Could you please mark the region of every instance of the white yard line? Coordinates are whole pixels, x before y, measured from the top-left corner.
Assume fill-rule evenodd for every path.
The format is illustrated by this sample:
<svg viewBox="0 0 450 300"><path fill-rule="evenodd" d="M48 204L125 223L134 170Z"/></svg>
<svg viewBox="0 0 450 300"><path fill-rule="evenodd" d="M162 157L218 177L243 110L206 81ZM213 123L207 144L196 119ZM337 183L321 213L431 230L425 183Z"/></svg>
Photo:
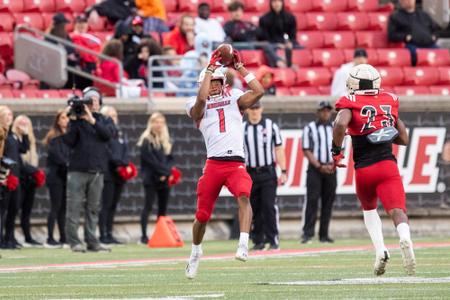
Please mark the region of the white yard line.
<svg viewBox="0 0 450 300"><path fill-rule="evenodd" d="M313 280L278 282L274 282L260 283L258 284L265 285L284 285L295 286L318 285L368 285L391 284L419 284L442 283L450 283L450 277L433 278L411 277L393 277L379 278L374 277L372 278L361 278L329 280Z"/></svg>
<svg viewBox="0 0 450 300"><path fill-rule="evenodd" d="M158 297L152 298L154 297L136 298L123 298L121 299L130 300L187 300L191 299L208 298L222 298L226 295L222 293L220 293L215 294L206 294L186 295L172 296L162 297ZM118 298L82 298L85 300L115 300ZM61 298L59 299L55 299L58 300L73 300L73 298Z"/></svg>

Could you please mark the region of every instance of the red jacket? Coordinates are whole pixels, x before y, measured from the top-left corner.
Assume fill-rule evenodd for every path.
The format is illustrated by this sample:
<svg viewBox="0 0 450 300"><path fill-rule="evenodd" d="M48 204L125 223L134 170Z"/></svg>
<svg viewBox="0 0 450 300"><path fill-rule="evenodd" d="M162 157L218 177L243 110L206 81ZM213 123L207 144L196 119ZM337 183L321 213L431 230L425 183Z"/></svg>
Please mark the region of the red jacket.
<svg viewBox="0 0 450 300"><path fill-rule="evenodd" d="M176 51L177 55L182 55L194 48L190 46L189 46L185 36L184 37L180 31L179 27L175 27L175 28L164 36L163 42L164 46L172 46Z"/></svg>
<svg viewBox="0 0 450 300"><path fill-rule="evenodd" d="M98 53L100 53L102 44L102 42L99 38L94 35L87 33L72 33L71 36L73 43L84 47L94 51ZM78 51L79 53L80 59L85 62L94 63L98 62L97 61L96 57L87 53L83 51Z"/></svg>
<svg viewBox="0 0 450 300"><path fill-rule="evenodd" d="M99 76L104 79L115 83L119 83L120 81L119 70L119 66L115 63L111 61L107 61L105 60L100 63L99 70Z"/></svg>

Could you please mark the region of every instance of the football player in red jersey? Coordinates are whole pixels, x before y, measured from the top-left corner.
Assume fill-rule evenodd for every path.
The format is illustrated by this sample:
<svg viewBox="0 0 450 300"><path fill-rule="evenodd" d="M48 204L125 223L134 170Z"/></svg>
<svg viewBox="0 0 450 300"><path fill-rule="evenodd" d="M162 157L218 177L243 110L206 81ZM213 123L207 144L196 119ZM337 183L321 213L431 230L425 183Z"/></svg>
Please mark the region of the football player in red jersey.
<svg viewBox="0 0 450 300"><path fill-rule="evenodd" d="M398 116L399 99L396 95L380 91L381 78L377 70L369 64L361 64L352 69L347 80L348 96L341 97L336 103L337 116L334 124L332 153L336 167L346 167L339 161L343 158L342 145L346 132L352 137L353 157L355 164L356 193L361 203L363 210L365 224L376 250L376 258L373 272L377 275L383 275L389 258L389 253L384 243L381 220L377 211L377 199L379 198L387 214L391 217L399 235L403 264L408 275L415 275L415 259L406 210L406 199L402 180L400 176L395 157L392 152L392 144L407 145L409 140L405 126Z"/></svg>

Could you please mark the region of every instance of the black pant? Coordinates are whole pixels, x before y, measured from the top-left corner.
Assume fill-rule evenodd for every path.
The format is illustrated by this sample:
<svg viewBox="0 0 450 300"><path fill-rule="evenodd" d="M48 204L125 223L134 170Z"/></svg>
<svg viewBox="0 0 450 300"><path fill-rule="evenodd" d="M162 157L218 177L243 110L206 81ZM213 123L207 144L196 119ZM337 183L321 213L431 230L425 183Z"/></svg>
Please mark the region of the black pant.
<svg viewBox="0 0 450 300"><path fill-rule="evenodd" d="M253 212L253 222L251 232L251 237L254 244L269 243L273 245L278 244L278 208L276 202L277 179L274 167L269 167L268 170L260 172L253 171L249 168L249 173L253 182L250 199Z"/></svg>
<svg viewBox="0 0 450 300"><path fill-rule="evenodd" d="M9 203L9 197L7 197L7 192L5 187L1 186L0 187L0 245L4 244L4 242L6 242L4 238L5 231L6 215L8 209Z"/></svg>
<svg viewBox="0 0 450 300"><path fill-rule="evenodd" d="M109 181L105 181L102 194L102 201L101 208L99 216L99 224L100 236L101 238L112 237L114 218L118 202L119 202L124 185L123 182Z"/></svg>
<svg viewBox="0 0 450 300"><path fill-rule="evenodd" d="M55 222L57 222L58 228L60 235L60 243L66 243L65 225L66 215L66 185L60 184L49 184L48 186L50 197L50 201L51 205L50 212L47 219L48 239L50 240L54 239L54 230Z"/></svg>
<svg viewBox="0 0 450 300"><path fill-rule="evenodd" d="M7 191L5 195L7 199L7 205L5 221L5 225L4 242L15 242L15 220L19 210L21 198L20 197L21 192L20 185L18 185L16 191Z"/></svg>
<svg viewBox="0 0 450 300"><path fill-rule="evenodd" d="M144 207L141 214L141 221L142 237L147 237L147 230L148 218L151 211L156 195L158 198L158 212L157 217L166 215L169 196L170 190L166 182L161 184L144 186L145 190L145 202Z"/></svg>
<svg viewBox="0 0 450 300"><path fill-rule="evenodd" d="M26 242L32 240L31 234L31 230L30 219L35 197L35 192L36 190L34 185L26 183L23 183L24 188L22 189L21 196L22 201L21 202L21 210L20 223Z"/></svg>
<svg viewBox="0 0 450 300"><path fill-rule="evenodd" d="M310 238L314 236L314 230L317 217L319 198L321 198L321 206L319 238L327 238L330 220L331 219L332 209L336 194L336 189L337 183L336 174L324 174L313 168L309 168L307 172L307 192L305 197L306 201L306 207L304 207L304 219L303 236Z"/></svg>

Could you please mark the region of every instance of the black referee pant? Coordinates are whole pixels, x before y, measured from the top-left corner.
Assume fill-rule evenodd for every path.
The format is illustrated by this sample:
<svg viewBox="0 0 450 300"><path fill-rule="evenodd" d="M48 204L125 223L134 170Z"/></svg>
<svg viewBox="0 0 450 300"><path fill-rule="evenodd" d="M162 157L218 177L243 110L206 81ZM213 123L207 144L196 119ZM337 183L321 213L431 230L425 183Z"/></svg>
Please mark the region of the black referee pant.
<svg viewBox="0 0 450 300"><path fill-rule="evenodd" d="M320 226L319 233L319 239L329 238L328 233L329 225L332 213L332 209L336 194L336 190L337 182L336 173L332 174L324 174L314 168L309 168L307 172L307 190L305 199L306 201L306 206L304 216L303 238L313 238L318 209L319 199L320 197L321 201Z"/></svg>
<svg viewBox="0 0 450 300"><path fill-rule="evenodd" d="M251 233L251 239L255 245L260 244L269 243L272 245L278 245L278 226L276 201L277 179L275 170L273 166L257 168L247 168L253 182L250 199L253 212L253 219Z"/></svg>

